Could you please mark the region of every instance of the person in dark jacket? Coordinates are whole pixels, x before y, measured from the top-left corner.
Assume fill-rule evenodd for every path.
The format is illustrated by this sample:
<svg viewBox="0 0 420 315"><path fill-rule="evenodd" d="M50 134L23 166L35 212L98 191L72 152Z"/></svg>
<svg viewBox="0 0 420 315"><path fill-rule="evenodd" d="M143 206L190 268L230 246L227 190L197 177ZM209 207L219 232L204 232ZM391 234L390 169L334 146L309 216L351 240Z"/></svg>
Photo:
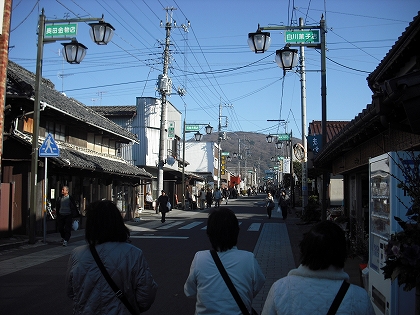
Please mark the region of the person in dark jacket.
<svg viewBox="0 0 420 315"><path fill-rule="evenodd" d="M59 197L57 201L56 206L57 222L58 230L62 238L62 245L66 247L68 243L71 236L71 233L73 217L77 217L78 211L77 206L73 197L69 195L69 190L68 186L62 186L62 196Z"/></svg>
<svg viewBox="0 0 420 315"><path fill-rule="evenodd" d="M211 208L211 206L213 202L213 194L210 188L208 188L207 191L206 196L206 200L207 208Z"/></svg>
<svg viewBox="0 0 420 315"><path fill-rule="evenodd" d="M147 262L141 249L128 243L130 232L125 225L120 211L111 200L102 200L91 203L86 210L86 220L85 239L88 244L77 247L72 252L69 259L66 275L66 295L73 300L73 314L113 314L130 315L130 311L116 295L99 268L90 250L90 246L94 246L101 260L113 281L128 301L135 314L139 314L148 310L154 302L158 287L151 273Z"/></svg>
<svg viewBox="0 0 420 315"><path fill-rule="evenodd" d="M288 195L287 195L285 191L282 191L279 200L279 205L281 209L283 219L286 220L289 209L290 199Z"/></svg>
<svg viewBox="0 0 420 315"><path fill-rule="evenodd" d="M167 206L168 201L169 203L169 198L166 194L164 190L162 190L160 195L157 200L159 212L161 212L161 222L164 223L166 219L165 218L167 212L169 212L169 208Z"/></svg>

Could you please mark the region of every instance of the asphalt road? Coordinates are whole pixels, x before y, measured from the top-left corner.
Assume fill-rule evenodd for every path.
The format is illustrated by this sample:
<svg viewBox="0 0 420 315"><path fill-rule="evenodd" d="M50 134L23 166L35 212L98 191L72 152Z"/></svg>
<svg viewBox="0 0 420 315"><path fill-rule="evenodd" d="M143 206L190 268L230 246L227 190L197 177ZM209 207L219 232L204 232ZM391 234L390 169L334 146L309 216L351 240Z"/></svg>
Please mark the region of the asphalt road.
<svg viewBox="0 0 420 315"><path fill-rule="evenodd" d="M143 213L140 222L128 222L132 231L132 244L142 249L149 264L153 275L159 286L156 300L147 314L193 314L195 307L195 299L187 298L183 292L183 286L188 274L190 265L194 255L198 250L209 249L210 245L206 233L206 221L209 209L199 211L170 211L165 223L161 224L159 215L152 213ZM74 247L84 244L82 236L71 239L70 247L64 248L57 242L50 242L38 246L30 245L16 249L0 252L0 262L9 262L17 268L15 272L0 272L0 314L29 314L33 315L42 314L72 314L72 303L65 293L64 277L70 252ZM231 201L228 206L236 213L240 223L240 231L238 248L253 252L260 234L263 225L267 220L263 203L263 194L257 197L243 198ZM24 268L19 268L23 260L28 261ZM280 221L280 219L272 218L270 222Z"/></svg>

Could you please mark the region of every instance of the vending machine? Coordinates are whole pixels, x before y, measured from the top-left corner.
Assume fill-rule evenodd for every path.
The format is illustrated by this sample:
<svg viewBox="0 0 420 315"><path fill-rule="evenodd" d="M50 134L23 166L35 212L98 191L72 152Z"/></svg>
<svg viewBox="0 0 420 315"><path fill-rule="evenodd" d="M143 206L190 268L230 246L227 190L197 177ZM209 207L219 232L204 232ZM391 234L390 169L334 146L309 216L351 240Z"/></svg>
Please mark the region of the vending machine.
<svg viewBox="0 0 420 315"><path fill-rule="evenodd" d="M413 166L413 154L402 151L390 152L369 160L369 178L370 200L369 211L370 215L369 222L370 227L369 234L369 271L368 292L371 298L376 315L383 315L414 314L415 308L415 289L408 292L403 291L403 286L399 287L396 280L385 279L381 269L384 265L386 260L385 247L392 234L402 230L394 218L395 215L403 220L407 220L407 209L411 204L409 196L405 194L404 190L396 186L400 181L404 181L404 174L402 168Z"/></svg>

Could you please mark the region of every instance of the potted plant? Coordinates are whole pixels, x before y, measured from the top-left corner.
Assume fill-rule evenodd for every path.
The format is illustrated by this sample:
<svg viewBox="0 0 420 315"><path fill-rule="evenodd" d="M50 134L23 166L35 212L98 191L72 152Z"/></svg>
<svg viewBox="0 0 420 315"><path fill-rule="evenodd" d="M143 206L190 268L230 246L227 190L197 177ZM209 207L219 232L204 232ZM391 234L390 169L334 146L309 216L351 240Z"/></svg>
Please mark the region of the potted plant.
<svg viewBox="0 0 420 315"><path fill-rule="evenodd" d="M416 314L420 314L420 215L420 155L414 152L408 152L412 160L412 165L408 166L403 163L399 163L398 166L402 171L405 180L398 179L398 188L403 189L410 200L411 206L407 206L403 201L399 200L407 209L407 221L395 216L394 218L402 229L402 230L392 235L386 247L386 257L385 266L381 268L383 272L385 279L397 280L399 286L403 286L404 291L409 291L416 288Z"/></svg>

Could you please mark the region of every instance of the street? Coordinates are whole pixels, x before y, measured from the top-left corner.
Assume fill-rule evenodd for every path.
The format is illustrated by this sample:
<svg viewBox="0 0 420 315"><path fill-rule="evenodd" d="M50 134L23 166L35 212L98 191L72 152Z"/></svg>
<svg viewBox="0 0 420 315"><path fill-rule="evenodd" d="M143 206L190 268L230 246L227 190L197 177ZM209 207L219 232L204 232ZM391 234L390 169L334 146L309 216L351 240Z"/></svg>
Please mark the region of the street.
<svg viewBox="0 0 420 315"><path fill-rule="evenodd" d="M195 300L184 296L183 286L188 274L190 265L194 255L197 251L211 248L206 233L206 221L209 209L192 211L173 210L169 213L165 223L160 223L160 216L151 211L143 213L139 222L126 222L132 231L131 238L132 244L142 249L149 264L152 273L159 286L155 302L146 314L194 314ZM50 241L50 235L47 244L27 245L23 247L0 252L0 308L4 314L72 314L72 301L66 296L64 279L70 252L73 248L84 244L83 231L76 231L67 248L60 246L59 239ZM260 312L269 288L273 282L282 276L295 265L286 226L277 213L269 220L266 216L264 204L265 195L261 194L259 196L243 197L229 201L228 205L236 214L240 223L240 230L238 248L254 252L267 278L266 284L252 304ZM276 261L269 261L270 255L277 255ZM280 237L279 233L286 233ZM265 244L268 239L270 244Z"/></svg>

